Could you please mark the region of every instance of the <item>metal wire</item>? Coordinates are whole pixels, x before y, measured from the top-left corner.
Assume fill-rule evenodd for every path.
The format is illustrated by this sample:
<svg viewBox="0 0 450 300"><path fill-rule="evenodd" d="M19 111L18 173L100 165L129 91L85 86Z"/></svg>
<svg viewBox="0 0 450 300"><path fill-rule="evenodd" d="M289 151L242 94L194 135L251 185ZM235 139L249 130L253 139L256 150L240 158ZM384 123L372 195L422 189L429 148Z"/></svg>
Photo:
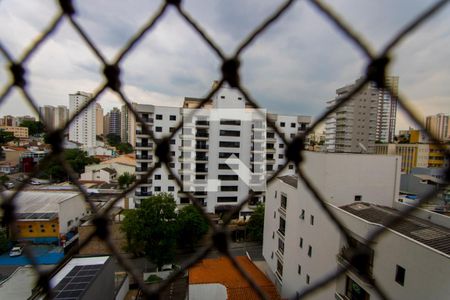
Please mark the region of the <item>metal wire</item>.
<svg viewBox="0 0 450 300"><path fill-rule="evenodd" d="M82 243L71 249L64 259L49 272L40 270L32 253L26 249L25 254L39 274L39 292L46 292L48 297L52 296L48 279L63 266L71 257L88 244L93 237L97 236L104 241L121 266L133 277L146 297L155 298L188 267L193 265L215 248L230 259L231 263L242 275L261 298L268 299L266 294L229 253L226 227L234 213L238 212L242 206L252 199L252 192L224 218L224 224L216 226L204 211L198 199L190 191L186 195L211 226L212 236L210 244L200 250L163 284L155 289L148 288L127 259L111 241L107 225L108 213L114 205L141 184L146 182L158 167L154 165L137 181L117 196L100 212L78 180L77 175L64 158L62 154L63 144L62 132L69 127L70 123L93 103L108 89L115 93L125 104L142 127L143 133L148 135L156 146L156 156L174 178L177 185L182 188L182 182L179 177L169 166L171 158L163 151L158 150L170 148L169 142L182 127L184 123L180 122L168 137L157 140L148 126L135 110L122 88L120 78L120 65L126 55L131 55L133 48L142 41L143 37L151 33L155 26L171 5L179 15L194 30L205 43L221 60L222 77L217 85L211 89L198 105L200 107L212 98L225 82L240 91L249 104L256 108L260 107L240 81L239 75L240 55L247 48L276 21L280 20L291 7L295 0L288 0L283 3L245 38L236 49L233 56L227 57L214 40L182 6L182 0L167 0L162 2L159 8L141 27L119 51L110 65L95 42L77 21L75 8L71 0L58 0L59 11L42 32L23 52L19 60L15 61L8 49L0 42L0 53L9 64L10 81L0 90L0 104L8 97L13 89L17 89L38 115L41 116L36 102L28 90L28 83L26 79L27 65L38 48L45 43L63 22L67 23L76 31L104 68L104 82L100 83L93 96L65 125L63 129L49 131L51 138L52 152L33 169L30 177L18 186L14 194L2 200L3 222L8 225L15 225L15 212L14 199L25 187L29 180L53 160L58 160L68 174L71 182L79 189L84 199L90 206L95 216L93 223L97 228ZM309 0L310 5L315 8L358 49L366 56L366 74L350 92L331 108L323 113L306 131L288 142L274 122L267 117L267 126L272 128L287 146L286 155L288 161L267 179L267 183L272 182L289 163L294 163L298 174L321 207L344 237L349 241L349 234L341 222L329 210L321 193L310 181L302 168L302 153L306 136L310 133L333 112L346 103L369 82L374 82L379 87L385 88L392 95L392 90L384 85L389 63L389 56L403 38L414 31L444 7L450 1L446 0L438 1L425 10L397 33L380 53L375 53L366 41L330 7L319 0ZM297 298L302 298L331 283L351 269L353 265L341 266L333 273L325 275L299 294ZM375 241L386 232L385 228L400 222L411 213L419 205L436 196L439 190L427 195L415 206L403 211L383 227L371 233L366 240L367 245ZM407 104L404 96L398 96L398 102L409 117L425 130L424 124ZM389 299L388 294L374 281L372 286L381 299ZM349 243L354 255L361 254L361 249ZM437 141L436 136L431 132L427 132L433 141ZM444 147L438 145L448 158L449 154ZM447 178L450 173L447 169Z"/></svg>

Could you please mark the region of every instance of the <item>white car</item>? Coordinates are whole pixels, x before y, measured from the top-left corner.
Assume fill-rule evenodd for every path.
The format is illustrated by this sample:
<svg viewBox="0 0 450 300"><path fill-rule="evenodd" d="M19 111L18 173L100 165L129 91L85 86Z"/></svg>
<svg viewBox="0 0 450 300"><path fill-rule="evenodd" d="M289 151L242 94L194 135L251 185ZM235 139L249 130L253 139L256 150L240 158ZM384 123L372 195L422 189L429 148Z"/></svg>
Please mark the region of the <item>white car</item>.
<svg viewBox="0 0 450 300"><path fill-rule="evenodd" d="M9 255L10 257L14 257L22 255L23 249L22 247L13 247L10 251Z"/></svg>

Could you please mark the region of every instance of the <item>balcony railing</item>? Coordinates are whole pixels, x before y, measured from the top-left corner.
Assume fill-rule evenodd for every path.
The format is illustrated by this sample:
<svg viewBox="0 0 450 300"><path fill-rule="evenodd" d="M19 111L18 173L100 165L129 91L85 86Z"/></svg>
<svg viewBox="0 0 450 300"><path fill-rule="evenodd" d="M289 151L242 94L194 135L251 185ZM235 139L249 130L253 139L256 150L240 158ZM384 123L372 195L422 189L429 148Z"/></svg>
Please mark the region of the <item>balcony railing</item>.
<svg viewBox="0 0 450 300"><path fill-rule="evenodd" d="M136 167L136 172L146 172L150 169L148 167Z"/></svg>
<svg viewBox="0 0 450 300"><path fill-rule="evenodd" d="M136 159L141 160L152 160L152 155L136 155Z"/></svg>
<svg viewBox="0 0 450 300"><path fill-rule="evenodd" d="M151 143L136 143L136 147L146 147L148 148L153 147L153 144Z"/></svg>
<svg viewBox="0 0 450 300"><path fill-rule="evenodd" d="M140 196L138 197L145 196L151 196L152 194L152 192L151 191L143 192L136 191L135 194L135 196Z"/></svg>

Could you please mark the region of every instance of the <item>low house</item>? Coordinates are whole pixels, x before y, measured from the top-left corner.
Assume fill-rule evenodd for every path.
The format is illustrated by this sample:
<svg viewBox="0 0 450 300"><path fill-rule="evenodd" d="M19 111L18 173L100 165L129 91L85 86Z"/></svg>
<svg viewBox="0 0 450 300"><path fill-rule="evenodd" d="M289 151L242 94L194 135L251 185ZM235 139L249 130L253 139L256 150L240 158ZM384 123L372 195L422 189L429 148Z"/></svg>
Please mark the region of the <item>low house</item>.
<svg viewBox="0 0 450 300"><path fill-rule="evenodd" d="M134 174L135 172L136 160L134 155L126 154L127 155L122 155L114 158L105 160L99 163L100 164L89 165L85 167L85 172L92 170L98 170L107 167L113 169L117 171L117 176L120 176L125 173Z"/></svg>
<svg viewBox="0 0 450 300"><path fill-rule="evenodd" d="M88 214L87 207L83 198L80 192L70 191L29 190L19 192L14 200L16 216L16 229L18 240L27 240L38 243L58 243L71 231L76 229L80 222L81 218ZM1 195L3 199L12 195L11 191L6 191Z"/></svg>
<svg viewBox="0 0 450 300"><path fill-rule="evenodd" d="M80 179L84 181L102 181L108 183L110 183L117 180L117 171L111 168L105 167L102 168L97 170L95 169L85 170L85 172L80 175Z"/></svg>

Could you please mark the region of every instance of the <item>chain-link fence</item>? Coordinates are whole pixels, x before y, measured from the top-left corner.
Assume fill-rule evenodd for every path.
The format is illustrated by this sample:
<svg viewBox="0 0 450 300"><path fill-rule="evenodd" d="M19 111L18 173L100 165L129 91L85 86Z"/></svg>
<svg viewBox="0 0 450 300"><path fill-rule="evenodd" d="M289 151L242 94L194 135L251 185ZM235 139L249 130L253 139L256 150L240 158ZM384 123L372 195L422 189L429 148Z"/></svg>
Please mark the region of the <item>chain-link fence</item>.
<svg viewBox="0 0 450 300"><path fill-rule="evenodd" d="M3 224L16 229L14 198L25 188L30 179L52 161L59 161L69 175L71 182L78 187L95 216L93 222L97 229L84 241L70 250L63 260L50 271L45 271L40 268L30 250L25 247L25 253L39 274L38 288L50 297L52 293L48 278L95 236L104 240L119 263L131 275L148 298L157 298L161 290L165 288L185 270L207 255L211 250L216 249L229 258L233 265L243 276L262 299L267 299L266 295L229 252L228 243L227 226L235 213L239 211L253 197L252 192L225 216L223 224L219 225L212 222L204 211L201 204L193 193L186 193L190 200L208 222L213 232L210 244L198 252L157 288L151 288L145 284L140 276L111 240L108 230L108 214L113 205L147 180L160 165L155 163L140 179L110 202L106 208L99 211L78 179L77 175L63 156L63 133L74 119L85 110L108 89L115 93L126 105L141 125L143 134L148 134L157 146L155 152L158 159L173 177L178 185L182 188L182 179L168 166L171 161L169 141L183 128L181 121L170 135L162 139L156 139L147 124L134 109L123 89L120 73L124 57L131 54L131 50L139 44L143 37L150 34L163 15L170 9L175 10L221 60L222 77L197 106L200 107L212 98L225 83L242 93L248 103L258 108L258 104L240 81L240 56L245 49L251 46L253 42L277 20L283 17L295 1L286 1L244 39L231 56L227 56L196 20L183 7L181 0L164 0L157 10L119 52L112 61L108 61L94 41L76 19L76 9L72 0L58 0L59 11L37 39L15 60L6 47L0 43L0 51L9 64L10 82L0 91L0 105L16 88L31 106L36 114L41 116L35 100L29 90L29 83L26 78L27 66L39 47L41 47L63 22L67 22L79 35L103 66L104 81L99 85L92 97L69 121L63 128L49 132L49 140L53 150L32 172L26 181L22 182L11 196L2 198ZM410 34L445 6L450 1L444 0L438 1L415 18L394 36L380 52L376 53L355 30L320 0L309 0L308 3L316 9L344 35L348 41L364 53L367 67L363 77L350 92L330 109L324 112L304 133L300 134L289 142L271 119L267 118L267 125L273 128L286 145L286 163L267 179L267 183L272 182L290 162L295 163L297 173L306 186L316 198L317 202L345 238L349 246L347 255L351 264L345 267L340 266L336 272L322 278L301 293L298 297L303 298L338 278L351 268L357 268L362 256L368 255L360 244L356 245L352 244L349 232L328 208L320 190L317 190L302 169L302 153L304 149L305 139L325 118L347 102L370 82L376 83L377 87L387 89L392 97L393 93L390 87L385 85L386 71L390 63L390 55L400 41ZM366 243L372 243L386 232L385 228L395 225L412 212L416 207L412 206L367 237ZM424 129L423 123L406 102L404 96L398 95L398 104L413 121ZM369 280L378 294L383 299L388 299L388 293L374 280ZM421 204L436 196L438 192L433 192L422 198L417 205ZM433 133L427 132L433 142L440 145ZM449 154L444 147L439 146L448 159ZM448 169L445 178L450 178ZM50 124L45 124L50 129Z"/></svg>

